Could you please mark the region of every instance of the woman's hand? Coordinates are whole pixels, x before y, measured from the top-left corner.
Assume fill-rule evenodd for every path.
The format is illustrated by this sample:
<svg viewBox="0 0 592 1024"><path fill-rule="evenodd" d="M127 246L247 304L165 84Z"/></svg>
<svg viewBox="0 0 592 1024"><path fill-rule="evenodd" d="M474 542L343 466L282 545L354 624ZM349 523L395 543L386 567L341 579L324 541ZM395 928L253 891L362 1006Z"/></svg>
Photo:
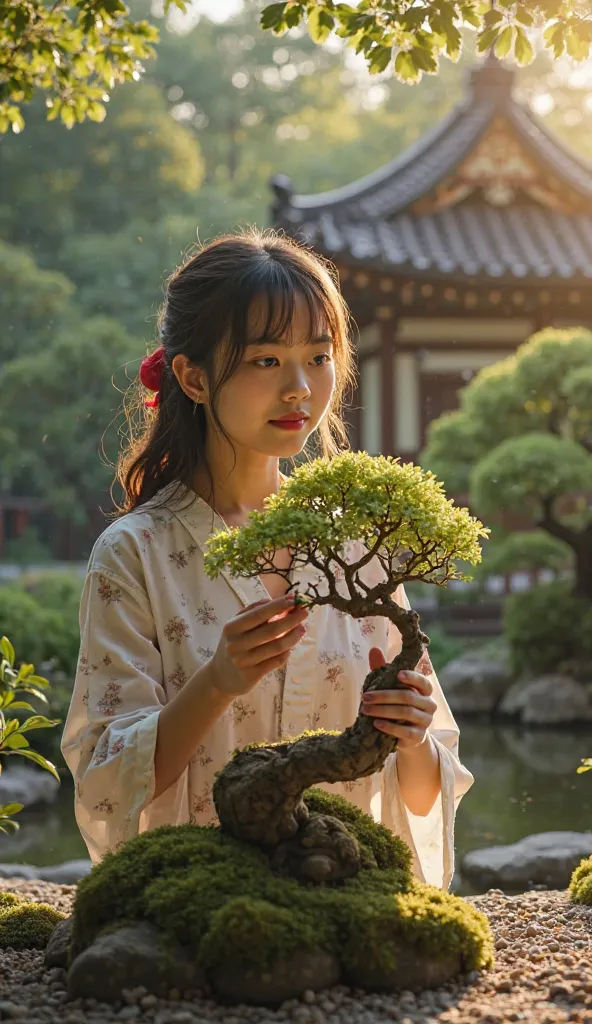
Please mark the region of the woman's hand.
<svg viewBox="0 0 592 1024"><path fill-rule="evenodd" d="M418 746L424 742L437 707L435 701L431 698L432 686L429 680L418 671L400 672L398 678L406 685L404 689L369 691L363 694L362 712L372 717L375 728L398 739L398 747L406 749ZM371 672L387 663L385 657L380 648L372 648L368 655Z"/></svg>
<svg viewBox="0 0 592 1024"><path fill-rule="evenodd" d="M308 615L308 609L294 606L295 594L272 600L266 599L247 606L224 626L217 650L210 662L214 674L215 686L220 693L234 698L249 692L268 673L285 665L292 649L306 632L305 621Z"/></svg>

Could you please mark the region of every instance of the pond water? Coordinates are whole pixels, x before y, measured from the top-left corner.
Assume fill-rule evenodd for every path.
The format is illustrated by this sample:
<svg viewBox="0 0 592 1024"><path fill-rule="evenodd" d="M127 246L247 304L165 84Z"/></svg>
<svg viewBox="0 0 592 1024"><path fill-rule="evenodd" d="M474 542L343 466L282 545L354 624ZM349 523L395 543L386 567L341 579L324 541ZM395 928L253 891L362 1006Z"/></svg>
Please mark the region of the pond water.
<svg viewBox="0 0 592 1024"><path fill-rule="evenodd" d="M471 722L460 722L462 760L475 777L475 784L461 802L456 822L456 857L458 866L465 853L478 848L514 842L532 833L561 830L587 831L592 828L592 773L577 775L576 770L582 758L592 755L592 730L528 730L508 725ZM63 783L58 802L51 808L20 815L21 831L13 837L0 836L0 862L52 865L66 860L88 856L75 824L72 807L73 791L69 785ZM469 894L473 891L456 877L454 887L458 893Z"/></svg>

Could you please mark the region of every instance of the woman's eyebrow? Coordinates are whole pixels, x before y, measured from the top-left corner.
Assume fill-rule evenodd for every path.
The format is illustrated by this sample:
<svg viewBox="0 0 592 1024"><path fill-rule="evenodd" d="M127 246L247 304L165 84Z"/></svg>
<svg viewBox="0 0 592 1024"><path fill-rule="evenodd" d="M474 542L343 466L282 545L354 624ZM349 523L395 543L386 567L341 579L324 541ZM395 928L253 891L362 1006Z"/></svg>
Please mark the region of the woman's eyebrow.
<svg viewBox="0 0 592 1024"><path fill-rule="evenodd" d="M268 344L281 345L285 345L285 342L281 339L270 335L257 338L248 341L248 345L264 345ZM325 333L309 339L308 344L314 345L323 344L333 344L333 339L331 335L327 333Z"/></svg>

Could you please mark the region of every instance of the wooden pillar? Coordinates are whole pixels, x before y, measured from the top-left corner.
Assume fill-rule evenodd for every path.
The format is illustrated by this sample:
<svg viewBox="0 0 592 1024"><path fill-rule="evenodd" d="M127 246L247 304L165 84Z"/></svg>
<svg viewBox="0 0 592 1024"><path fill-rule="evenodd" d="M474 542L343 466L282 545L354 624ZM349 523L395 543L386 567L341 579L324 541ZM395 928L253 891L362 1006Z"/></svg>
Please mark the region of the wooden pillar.
<svg viewBox="0 0 592 1024"><path fill-rule="evenodd" d="M21 508L17 508L15 511L15 516L14 520L15 526L15 538L19 538L23 534L27 527L29 522L29 513L27 509Z"/></svg>
<svg viewBox="0 0 592 1024"><path fill-rule="evenodd" d="M384 455L395 455L394 448L395 424L394 391L394 357L396 326L396 320L387 320L381 324L380 350L381 368L382 451Z"/></svg>

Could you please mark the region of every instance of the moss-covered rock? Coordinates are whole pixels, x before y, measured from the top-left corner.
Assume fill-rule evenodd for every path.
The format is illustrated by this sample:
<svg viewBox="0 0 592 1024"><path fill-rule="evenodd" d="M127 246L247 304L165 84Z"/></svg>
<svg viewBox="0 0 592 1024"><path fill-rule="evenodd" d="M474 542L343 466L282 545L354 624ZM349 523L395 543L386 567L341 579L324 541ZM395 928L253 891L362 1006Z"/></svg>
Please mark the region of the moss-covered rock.
<svg viewBox="0 0 592 1024"><path fill-rule="evenodd" d="M12 948L16 950L33 949L45 949L52 933L58 923L65 919L65 915L46 904L30 902L8 893L0 893L0 949Z"/></svg>
<svg viewBox="0 0 592 1024"><path fill-rule="evenodd" d="M484 968L492 964L493 946L487 919L463 900L414 881L411 870L411 853L405 843L345 800L317 789L305 794L310 813L330 814L345 822L360 844L366 865L356 877L331 885L310 885L272 873L267 855L261 850L228 837L217 828L190 825L162 827L137 836L117 852L107 855L79 885L75 903L72 953L75 958L104 931L134 920L149 922L176 943L186 948L213 981L229 962L247 973L273 970L274 965L321 950L339 961L343 978L359 974L369 962L391 976L401 950L409 949L420 958L447 956L455 971Z"/></svg>
<svg viewBox="0 0 592 1024"><path fill-rule="evenodd" d="M570 881L569 888L572 900L577 903L588 905L592 905L592 856L583 860L573 873Z"/></svg>

